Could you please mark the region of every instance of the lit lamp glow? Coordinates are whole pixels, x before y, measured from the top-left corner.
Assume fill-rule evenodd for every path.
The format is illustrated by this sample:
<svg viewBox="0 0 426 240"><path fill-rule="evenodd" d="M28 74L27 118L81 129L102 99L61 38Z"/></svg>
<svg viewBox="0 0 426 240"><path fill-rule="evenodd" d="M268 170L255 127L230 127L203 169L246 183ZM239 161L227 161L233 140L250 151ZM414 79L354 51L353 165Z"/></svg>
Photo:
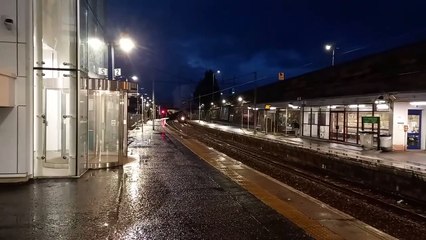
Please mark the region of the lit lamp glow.
<svg viewBox="0 0 426 240"><path fill-rule="evenodd" d="M410 102L410 105L415 106L426 106L426 101L420 101L416 102Z"/></svg>
<svg viewBox="0 0 426 240"><path fill-rule="evenodd" d="M105 43L101 40L98 38L89 38L88 41L88 45L94 50L98 50L102 49L102 48Z"/></svg>
<svg viewBox="0 0 426 240"><path fill-rule="evenodd" d="M135 44L132 39L128 38L121 38L119 41L119 45L120 47L124 52L129 53L135 46Z"/></svg>

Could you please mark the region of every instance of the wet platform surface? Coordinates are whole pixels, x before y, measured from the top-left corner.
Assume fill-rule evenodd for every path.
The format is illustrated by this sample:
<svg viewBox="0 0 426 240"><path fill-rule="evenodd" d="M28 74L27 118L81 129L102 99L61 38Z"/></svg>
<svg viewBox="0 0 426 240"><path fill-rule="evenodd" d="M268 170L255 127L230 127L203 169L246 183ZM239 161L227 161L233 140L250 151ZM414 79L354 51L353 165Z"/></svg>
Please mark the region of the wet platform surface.
<svg viewBox="0 0 426 240"><path fill-rule="evenodd" d="M169 138L164 134L154 134L145 128L145 132L134 132L132 138L137 139L143 134L144 140L135 140L130 147L131 154L139 159L127 164L122 168L89 171L79 179L63 179L38 180L31 183L16 185L0 185L0 239L310 239L305 231L262 202L236 183L199 158L178 142Z"/></svg>

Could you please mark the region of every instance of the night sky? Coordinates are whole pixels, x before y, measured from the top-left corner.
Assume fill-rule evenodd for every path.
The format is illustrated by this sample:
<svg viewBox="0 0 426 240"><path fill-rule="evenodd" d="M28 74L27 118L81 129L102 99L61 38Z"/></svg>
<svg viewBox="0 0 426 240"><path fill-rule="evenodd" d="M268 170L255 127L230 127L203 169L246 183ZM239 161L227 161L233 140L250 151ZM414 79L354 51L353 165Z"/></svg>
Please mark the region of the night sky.
<svg viewBox="0 0 426 240"><path fill-rule="evenodd" d="M152 80L156 81L156 96L160 104L178 106L182 99L190 98L194 88L207 69L222 70L217 77L222 88L252 80L252 72L257 71L259 78L265 79L259 85L277 81L277 72L285 72L287 78L330 66L332 55L324 50L325 43L332 43L339 48L336 52L336 64L351 60L373 53L410 43L426 39L426 0L399 1L395 0L361 0L353 1L331 0L320 1L314 0L265 0L261 1L241 0L107 0L107 31L110 42L122 34L129 34L137 43L139 48L128 56L116 52L116 67L121 67L125 76L137 75L144 92L151 94Z"/></svg>

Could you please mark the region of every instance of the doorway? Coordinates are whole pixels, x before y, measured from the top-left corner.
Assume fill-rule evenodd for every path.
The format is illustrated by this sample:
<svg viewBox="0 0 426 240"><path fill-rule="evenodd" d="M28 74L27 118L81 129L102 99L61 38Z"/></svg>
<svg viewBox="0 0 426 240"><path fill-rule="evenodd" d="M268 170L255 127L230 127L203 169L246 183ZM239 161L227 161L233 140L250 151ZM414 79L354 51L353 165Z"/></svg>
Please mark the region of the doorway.
<svg viewBox="0 0 426 240"><path fill-rule="evenodd" d="M408 121L407 142L407 149L421 149L421 120L422 110L408 110Z"/></svg>
<svg viewBox="0 0 426 240"><path fill-rule="evenodd" d="M343 111L339 111L335 112L330 112L330 139L332 140L341 141L345 141L345 112Z"/></svg>

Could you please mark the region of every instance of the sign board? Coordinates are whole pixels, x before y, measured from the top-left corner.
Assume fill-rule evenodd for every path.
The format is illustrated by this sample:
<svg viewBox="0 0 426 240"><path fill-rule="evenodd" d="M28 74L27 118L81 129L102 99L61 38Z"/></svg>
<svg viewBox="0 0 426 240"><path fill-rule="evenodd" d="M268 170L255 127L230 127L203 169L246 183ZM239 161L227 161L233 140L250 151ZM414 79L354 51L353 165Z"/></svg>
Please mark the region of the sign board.
<svg viewBox="0 0 426 240"><path fill-rule="evenodd" d="M380 118L378 117L368 116L366 117L362 117L362 123L369 123L376 124L374 123L378 124L380 122Z"/></svg>
<svg viewBox="0 0 426 240"><path fill-rule="evenodd" d="M108 75L108 69L106 68L98 68L98 75L100 75L104 76Z"/></svg>
<svg viewBox="0 0 426 240"><path fill-rule="evenodd" d="M271 107L271 105L269 104L265 104L265 110L269 110Z"/></svg>
<svg viewBox="0 0 426 240"><path fill-rule="evenodd" d="M285 76L284 72L279 72L278 75L278 79L281 80L285 80Z"/></svg>
<svg viewBox="0 0 426 240"><path fill-rule="evenodd" d="M408 132L408 125L404 125L404 132Z"/></svg>
<svg viewBox="0 0 426 240"><path fill-rule="evenodd" d="M121 68L115 68L114 71L114 76L121 76Z"/></svg>

